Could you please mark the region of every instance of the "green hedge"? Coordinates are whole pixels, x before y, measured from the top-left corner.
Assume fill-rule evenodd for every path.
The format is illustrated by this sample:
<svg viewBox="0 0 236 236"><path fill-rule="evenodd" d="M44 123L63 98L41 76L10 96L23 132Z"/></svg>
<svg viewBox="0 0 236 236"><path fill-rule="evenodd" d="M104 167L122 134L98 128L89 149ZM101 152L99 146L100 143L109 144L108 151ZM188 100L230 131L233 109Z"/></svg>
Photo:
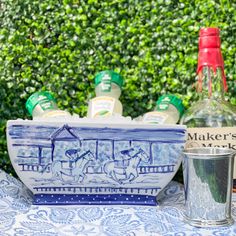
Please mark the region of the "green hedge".
<svg viewBox="0 0 236 236"><path fill-rule="evenodd" d="M231 103L236 104L235 80L236 30L236 4L228 0L217 1L209 0L174 1L168 0L101 0L0 0L0 91L1 101L0 112L1 116L0 131L0 167L11 173L12 171L7 152L5 133L5 124L8 119L28 118L24 105L29 95L38 90L51 90L57 99L59 107L77 113L82 116L86 114L88 100L94 96L93 78L97 72L106 69L112 69L122 74L125 79L125 84L121 98L124 108L124 114L135 117L151 109L159 96L165 93L171 93L181 96L187 108L197 97L192 86L195 80L196 75L198 44L198 33L201 26L218 26L221 30L222 48L229 89L227 96Z"/></svg>

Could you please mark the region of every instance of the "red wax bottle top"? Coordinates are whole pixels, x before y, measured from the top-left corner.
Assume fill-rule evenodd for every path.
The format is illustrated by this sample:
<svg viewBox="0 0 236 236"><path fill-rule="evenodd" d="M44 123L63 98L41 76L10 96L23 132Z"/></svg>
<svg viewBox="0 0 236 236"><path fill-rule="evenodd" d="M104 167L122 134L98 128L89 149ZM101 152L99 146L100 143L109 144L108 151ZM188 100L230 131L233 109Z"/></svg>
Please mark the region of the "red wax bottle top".
<svg viewBox="0 0 236 236"><path fill-rule="evenodd" d="M221 43L220 40L220 30L217 28L201 28L199 34L199 46L198 63L197 74L202 70L204 66L208 66L212 68L215 74L218 67L221 68L222 72L223 78L224 89L227 90L227 86L224 71L224 64L222 54L220 48Z"/></svg>
<svg viewBox="0 0 236 236"><path fill-rule="evenodd" d="M199 36L201 37L208 36L213 36L218 35L219 37L220 33L220 32L219 28L209 27L207 28L201 28L199 32Z"/></svg>

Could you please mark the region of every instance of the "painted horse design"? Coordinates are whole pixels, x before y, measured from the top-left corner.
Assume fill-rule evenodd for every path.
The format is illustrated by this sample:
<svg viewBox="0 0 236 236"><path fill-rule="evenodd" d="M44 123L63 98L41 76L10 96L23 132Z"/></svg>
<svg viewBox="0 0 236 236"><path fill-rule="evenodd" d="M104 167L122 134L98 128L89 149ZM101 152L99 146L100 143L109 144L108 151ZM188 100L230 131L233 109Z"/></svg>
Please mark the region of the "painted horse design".
<svg viewBox="0 0 236 236"><path fill-rule="evenodd" d="M149 157L145 151L139 147L140 148L132 148L128 150L125 150L121 151L121 154L128 157L127 159L119 160L112 160L105 163L104 167L104 171L108 177L112 178L112 179L121 184L126 182L130 183L131 182L138 177L138 167L141 161L146 162L148 162L150 158Z"/></svg>
<svg viewBox="0 0 236 236"><path fill-rule="evenodd" d="M90 150L86 151L80 155L77 153L79 152L74 149L70 149L72 150L67 150L65 154L70 158L70 159L71 160L66 162L73 163L73 167L69 168L63 168L63 164L65 161L61 161L61 160L54 161L50 164L51 166L52 177L55 179L59 179L64 182L63 177L63 175L69 176L73 177L73 181L76 182L81 182L84 180L85 174L86 169L90 161L94 160L94 156L92 152Z"/></svg>
<svg viewBox="0 0 236 236"><path fill-rule="evenodd" d="M66 169L64 171L64 169L60 171L62 175L63 174L68 176L72 176L74 178L74 182L81 182L84 180L85 174L86 169L90 161L96 160L95 159L93 153L89 150L88 150L81 155L77 157L74 161L75 166L70 170Z"/></svg>

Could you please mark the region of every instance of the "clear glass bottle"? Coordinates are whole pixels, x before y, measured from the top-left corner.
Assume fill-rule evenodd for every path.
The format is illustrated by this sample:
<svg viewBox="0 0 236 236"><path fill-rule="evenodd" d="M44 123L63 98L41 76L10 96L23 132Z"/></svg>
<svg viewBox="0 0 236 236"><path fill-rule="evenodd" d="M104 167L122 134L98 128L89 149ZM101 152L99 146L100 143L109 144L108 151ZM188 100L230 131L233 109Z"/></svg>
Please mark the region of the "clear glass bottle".
<svg viewBox="0 0 236 236"><path fill-rule="evenodd" d="M226 92L227 88L226 80L224 72L224 66L223 59L220 47L220 33L218 28L202 28L200 31L199 43L198 66L197 71L198 79L196 88L199 95L199 100L193 104L183 116L180 123L187 125L188 140L185 147L195 147L199 146L212 147L228 147L236 150L236 125L235 114L231 106L224 98L224 93ZM236 167L234 173L234 180L236 177Z"/></svg>
<svg viewBox="0 0 236 236"><path fill-rule="evenodd" d="M92 99L89 101L88 112L87 117L91 118L100 117L107 117L116 114L122 115L123 109L121 102L120 103L119 98L121 94L121 89L123 84L123 80L122 76L115 72L110 70L106 70L101 72L96 75L95 80L95 91L96 97Z"/></svg>
<svg viewBox="0 0 236 236"><path fill-rule="evenodd" d="M156 105L154 111L145 113L142 118L142 122L144 123L161 124L175 124L178 122L184 111L184 107L181 99L173 95L163 95L157 100Z"/></svg>
<svg viewBox="0 0 236 236"><path fill-rule="evenodd" d="M69 112L61 110L57 107L56 101L55 99L50 92L46 91L41 91L43 92L37 92L33 94L27 99L26 104L26 108L31 116L33 117L33 119L49 117L58 117L71 116L71 114Z"/></svg>

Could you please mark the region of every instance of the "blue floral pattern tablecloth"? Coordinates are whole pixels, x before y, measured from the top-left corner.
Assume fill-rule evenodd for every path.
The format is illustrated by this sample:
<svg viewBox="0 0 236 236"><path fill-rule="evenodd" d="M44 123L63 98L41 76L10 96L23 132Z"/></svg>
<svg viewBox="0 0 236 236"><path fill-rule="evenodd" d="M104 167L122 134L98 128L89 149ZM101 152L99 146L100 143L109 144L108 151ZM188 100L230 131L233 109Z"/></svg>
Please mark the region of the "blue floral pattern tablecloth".
<svg viewBox="0 0 236 236"><path fill-rule="evenodd" d="M167 236L206 236L210 235L219 236L225 236L236 235L236 223L232 226L228 227L206 228L194 228L183 222L183 205L184 201L183 186L175 182L171 182L162 192L159 196L159 207L141 206L40 206L32 205L32 197L31 193L21 182L0 170L0 236L72 236L76 235L81 236L156 236L160 235ZM236 219L236 202L233 202L232 211L234 219ZM236 196L233 195L233 200L236 200Z"/></svg>

